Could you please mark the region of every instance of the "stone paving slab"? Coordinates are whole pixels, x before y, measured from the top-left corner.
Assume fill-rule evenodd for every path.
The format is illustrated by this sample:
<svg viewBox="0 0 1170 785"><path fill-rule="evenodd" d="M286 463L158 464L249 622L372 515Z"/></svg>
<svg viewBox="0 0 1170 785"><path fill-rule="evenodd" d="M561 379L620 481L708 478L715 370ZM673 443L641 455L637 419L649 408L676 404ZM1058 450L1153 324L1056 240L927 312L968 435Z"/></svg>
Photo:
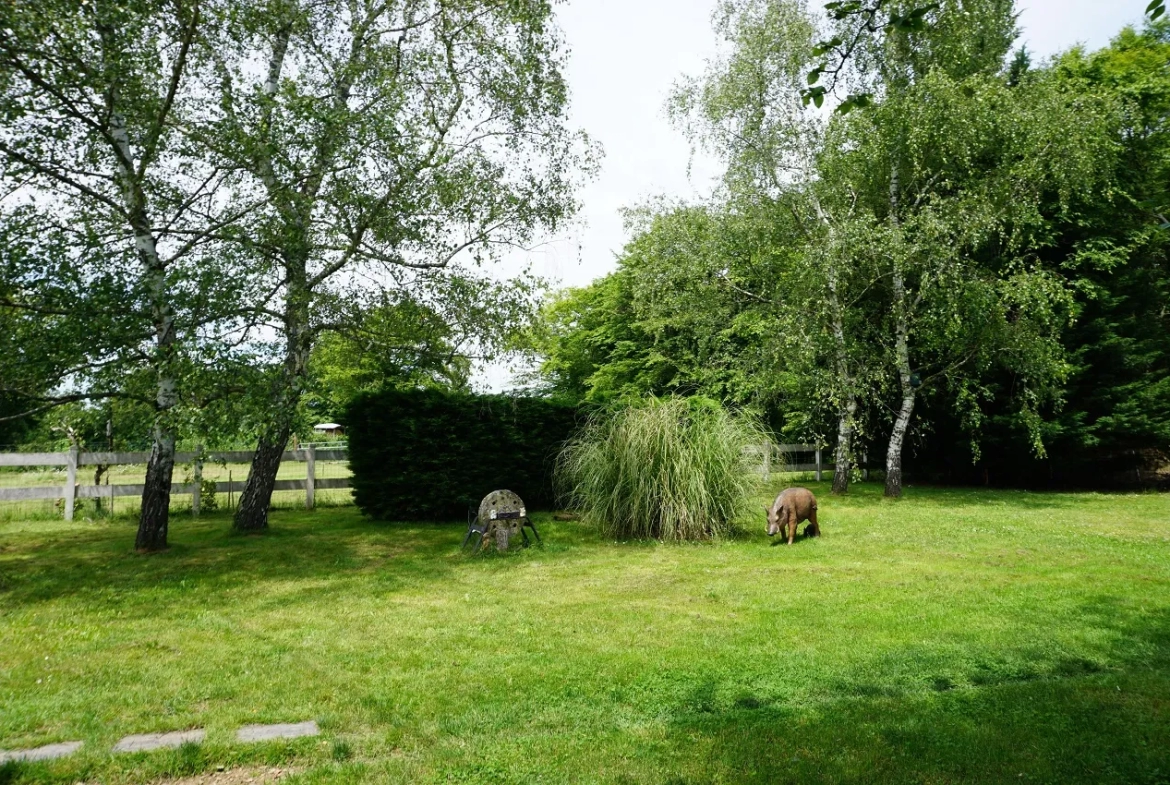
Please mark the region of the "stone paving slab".
<svg viewBox="0 0 1170 785"><path fill-rule="evenodd" d="M83 742L77 741L75 742L65 742L47 745L36 748L21 750L0 750L0 763L11 761L35 761L56 759L72 754L83 746Z"/></svg>
<svg viewBox="0 0 1170 785"><path fill-rule="evenodd" d="M120 740L113 748L113 752L131 752L146 751L167 748L176 748L188 743L201 743L204 739L206 734L204 729L195 729L186 731L132 735L127 736Z"/></svg>
<svg viewBox="0 0 1170 785"><path fill-rule="evenodd" d="M306 736L314 736L321 733L315 720L292 724L250 725L238 729L237 740L244 742L254 742L286 738L294 738Z"/></svg>

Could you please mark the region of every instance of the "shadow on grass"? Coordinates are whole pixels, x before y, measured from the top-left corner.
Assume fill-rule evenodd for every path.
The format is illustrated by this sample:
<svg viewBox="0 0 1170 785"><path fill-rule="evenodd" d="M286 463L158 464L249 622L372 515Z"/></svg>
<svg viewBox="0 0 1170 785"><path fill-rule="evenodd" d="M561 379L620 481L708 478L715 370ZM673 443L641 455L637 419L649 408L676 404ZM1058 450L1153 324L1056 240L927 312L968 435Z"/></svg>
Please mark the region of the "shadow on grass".
<svg viewBox="0 0 1170 785"><path fill-rule="evenodd" d="M1088 509L1099 506L1103 510L1113 505L1123 505L1135 495L1153 495L1119 491L1072 492L1068 491L1034 491L969 487L919 486L908 488L906 498L923 505L937 507L953 507L959 505L993 505L999 509L1052 510ZM875 496L884 500L879 487Z"/></svg>
<svg viewBox="0 0 1170 785"><path fill-rule="evenodd" d="M141 598L169 593L183 594L198 587L209 591L200 595L203 607L221 602L223 593L272 581L305 581L314 594L348 591L344 578L379 571L381 588L388 591L422 581L441 581L454 570L476 564L508 563L485 554L478 558L460 550L464 524L391 524L363 519L354 508L307 513L274 514L271 529L261 535L242 536L230 532L230 517L223 513L205 517L198 522L172 522L169 551L146 556L132 553L134 528L106 526L96 532L10 536L0 556L0 598L12 607L85 594L87 602L118 604L121 613L136 611L121 604L123 598L138 597L137 607L142 615L153 615L155 607Z"/></svg>
<svg viewBox="0 0 1170 785"><path fill-rule="evenodd" d="M1031 511L1045 509L1066 510L1100 505L1104 509L1113 504L1123 504L1134 497L1159 497L1156 493L1115 492L1035 491L973 487L949 487L914 484L906 487L902 499L885 499L883 484L871 481L852 484L847 494L835 495L831 493L831 485L828 481L820 483L811 482L803 483L817 495L822 508L838 505L845 507L911 504L928 508L990 505L1002 510L1015 508ZM771 483L760 494L769 500L787 485Z"/></svg>
<svg viewBox="0 0 1170 785"><path fill-rule="evenodd" d="M905 691L873 684L839 691L841 696L811 707L777 704L773 698L742 693L733 700L718 701L719 686L713 679L698 683L671 718L671 747L705 747L717 780L731 782L868 783L872 782L973 783L1041 782L1164 785L1170 782L1170 624L1170 613L1149 617L1118 616L1116 608L1105 602L1085 605L1083 613L1119 634L1119 644L1105 665L1076 659L1057 662L1046 671L1002 671L978 665L959 684L944 676L934 680L933 691ZM666 752L672 759L681 753L672 748Z"/></svg>

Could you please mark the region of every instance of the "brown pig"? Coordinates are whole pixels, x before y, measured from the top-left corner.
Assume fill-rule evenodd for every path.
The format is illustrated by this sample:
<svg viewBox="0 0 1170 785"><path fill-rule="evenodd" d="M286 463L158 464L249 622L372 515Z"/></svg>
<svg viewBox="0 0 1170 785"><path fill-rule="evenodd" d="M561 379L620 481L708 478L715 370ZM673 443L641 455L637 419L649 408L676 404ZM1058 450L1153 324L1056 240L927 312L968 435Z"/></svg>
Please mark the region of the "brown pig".
<svg viewBox="0 0 1170 785"><path fill-rule="evenodd" d="M817 502L812 492L803 487L793 487L785 490L778 495L771 507L765 507L767 514L767 532L769 536L781 533L787 525L787 543L792 544L799 523L806 520L810 523L805 530L805 536L820 536L816 515Z"/></svg>

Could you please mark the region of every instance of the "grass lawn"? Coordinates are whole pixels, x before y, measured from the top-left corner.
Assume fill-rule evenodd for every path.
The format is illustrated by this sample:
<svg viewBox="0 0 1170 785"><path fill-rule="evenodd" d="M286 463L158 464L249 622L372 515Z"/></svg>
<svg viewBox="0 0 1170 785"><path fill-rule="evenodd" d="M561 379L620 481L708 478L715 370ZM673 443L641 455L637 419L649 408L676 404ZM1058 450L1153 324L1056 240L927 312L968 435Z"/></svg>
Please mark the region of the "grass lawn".
<svg viewBox="0 0 1170 785"><path fill-rule="evenodd" d="M169 553L147 557L132 554L133 525L37 521L0 523L0 749L83 739L82 752L57 762L0 766L0 783L138 782L238 765L279 764L299 773L287 782L459 782L706 783L711 782L1170 783L1170 495L1029 494L912 488L901 502L883 501L878 485L864 485L842 500L816 484L824 537L771 548L760 518L741 541L691 546L606 542L577 524L536 519L547 546L502 556L467 557L457 550L463 526L374 524L351 508L274 512L272 532L260 537L231 536L225 515L174 520ZM207 743L174 751L114 756L109 749L121 735L206 727ZM248 746L230 741L240 724L319 720L322 737Z"/></svg>

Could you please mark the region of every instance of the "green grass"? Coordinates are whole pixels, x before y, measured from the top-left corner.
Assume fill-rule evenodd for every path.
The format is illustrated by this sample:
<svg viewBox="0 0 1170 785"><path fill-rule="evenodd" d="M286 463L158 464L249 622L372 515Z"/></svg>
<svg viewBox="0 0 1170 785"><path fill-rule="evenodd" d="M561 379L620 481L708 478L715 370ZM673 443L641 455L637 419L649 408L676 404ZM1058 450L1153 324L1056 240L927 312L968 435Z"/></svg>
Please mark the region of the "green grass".
<svg viewBox="0 0 1170 785"><path fill-rule="evenodd" d="M232 537L226 516L173 524L169 553L136 557L131 526L34 522L0 524L0 749L84 739L84 751L60 762L0 767L0 782L134 782L240 764L279 763L301 772L292 782L487 782L678 783L777 782L1164 783L1170 780L1170 496L1018 493L909 489L905 500L887 503L872 483L839 500L817 484L823 537L774 548L763 532L763 511L748 537L707 546L604 542L580 525L536 518L547 547L501 556L468 557L458 553L461 526L389 525L364 521L351 509L275 513L269 535ZM108 750L121 735L206 726L207 744L169 752L114 757ZM243 747L229 740L241 723L320 720L322 738Z"/></svg>

